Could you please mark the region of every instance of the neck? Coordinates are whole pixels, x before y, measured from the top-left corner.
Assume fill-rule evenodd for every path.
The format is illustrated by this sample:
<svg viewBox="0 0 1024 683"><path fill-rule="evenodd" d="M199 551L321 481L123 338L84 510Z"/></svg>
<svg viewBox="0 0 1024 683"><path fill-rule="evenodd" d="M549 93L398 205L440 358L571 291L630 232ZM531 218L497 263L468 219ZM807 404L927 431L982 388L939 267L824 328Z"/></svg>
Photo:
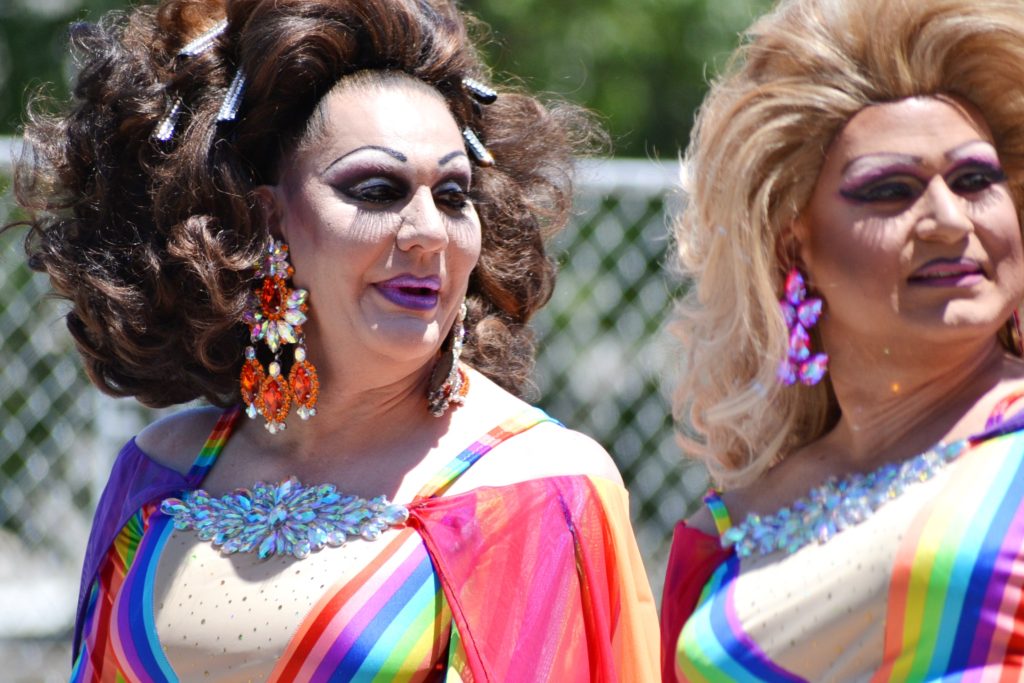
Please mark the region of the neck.
<svg viewBox="0 0 1024 683"><path fill-rule="evenodd" d="M839 345L830 362L832 382L842 415L835 429L826 437L831 450L843 453L852 461L862 466L893 457L906 457L908 449L913 452L925 449L940 440L965 436L981 427L963 419L983 396L999 383L1005 374L1006 354L994 337L982 344L957 344L930 352L926 349L906 349L900 353L889 347L872 354L870 345L851 343Z"/></svg>
<svg viewBox="0 0 1024 683"><path fill-rule="evenodd" d="M329 455L334 460L360 457L367 454L378 454L400 448L414 439L433 438L434 430L444 422L429 415L426 396L432 367L400 368L393 365L387 368L347 368L343 373L326 362L318 365L320 389L316 415L304 421L293 412L287 418L288 428L280 433L263 439L264 447L292 460L319 459Z"/></svg>

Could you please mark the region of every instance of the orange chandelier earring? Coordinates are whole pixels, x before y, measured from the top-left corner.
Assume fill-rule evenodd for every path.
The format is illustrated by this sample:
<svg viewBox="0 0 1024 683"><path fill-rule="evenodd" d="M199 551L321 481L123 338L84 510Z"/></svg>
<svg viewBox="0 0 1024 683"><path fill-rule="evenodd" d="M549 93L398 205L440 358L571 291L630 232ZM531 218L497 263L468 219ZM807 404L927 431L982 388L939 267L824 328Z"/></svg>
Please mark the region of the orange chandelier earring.
<svg viewBox="0 0 1024 683"><path fill-rule="evenodd" d="M251 293L243 318L250 330L250 345L245 348L245 358L240 377L241 397L246 406L246 414L252 419L261 414L266 421L265 428L273 434L286 428L285 419L294 403L298 417L305 420L316 414L319 386L316 368L307 360L302 326L307 320L308 290L292 289L288 284L295 271L288 261L288 246L281 241L273 239L256 276L262 279L260 286ZM281 357L284 346L295 344L292 362L286 377L283 370ZM273 358L265 370L258 357L256 343L263 341Z"/></svg>

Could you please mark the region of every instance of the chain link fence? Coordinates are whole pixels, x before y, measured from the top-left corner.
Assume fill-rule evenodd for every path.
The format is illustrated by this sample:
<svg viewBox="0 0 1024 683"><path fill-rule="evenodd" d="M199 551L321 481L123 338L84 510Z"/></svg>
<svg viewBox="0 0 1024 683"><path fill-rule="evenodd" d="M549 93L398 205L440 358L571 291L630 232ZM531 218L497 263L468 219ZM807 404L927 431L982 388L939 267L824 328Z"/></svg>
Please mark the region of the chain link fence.
<svg viewBox="0 0 1024 683"><path fill-rule="evenodd" d="M577 192L577 218L551 245L560 262L559 280L552 300L537 317L539 404L564 423L595 438L614 456L631 495L632 518L654 593L659 599L673 524L686 515L707 488L707 478L702 466L681 460L671 417L670 394L674 365L673 345L664 328L680 285L668 273L665 262L669 242L668 219L678 208L678 164L644 161L620 160L584 164Z"/></svg>
<svg viewBox="0 0 1024 683"><path fill-rule="evenodd" d="M666 273L667 221L675 200L677 164L640 161L605 161L583 164L576 219L551 245L562 267L554 299L536 319L539 354L536 376L538 403L566 424L595 438L612 453L630 490L634 524L653 588L659 595L672 525L687 513L707 483L702 468L682 462L675 442L666 384L672 370L671 344L662 329L678 286ZM78 574L93 509L119 445L155 416L133 401L107 398L89 386L63 324L63 304L46 297L47 282L26 270L21 252L21 232L0 236L0 346L3 352L0 379L0 660L5 662L4 681L66 680L69 670L69 634L78 587ZM14 142L0 138L0 223L11 217L9 174Z"/></svg>

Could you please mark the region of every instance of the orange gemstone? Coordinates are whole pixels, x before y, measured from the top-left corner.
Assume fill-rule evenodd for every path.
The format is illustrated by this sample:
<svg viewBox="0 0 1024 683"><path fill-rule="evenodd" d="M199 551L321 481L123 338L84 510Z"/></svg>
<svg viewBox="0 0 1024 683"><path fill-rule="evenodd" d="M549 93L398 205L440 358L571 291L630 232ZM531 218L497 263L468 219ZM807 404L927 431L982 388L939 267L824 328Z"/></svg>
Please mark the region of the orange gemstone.
<svg viewBox="0 0 1024 683"><path fill-rule="evenodd" d="M290 379L292 391L295 398L298 403L303 405L307 403L311 396L313 385L305 363L300 363L295 366L295 370L291 375Z"/></svg>
<svg viewBox="0 0 1024 683"><path fill-rule="evenodd" d="M253 361L247 361L243 366L240 378L240 389L243 400L247 405L251 404L255 401L257 392L262 378L262 372L258 372L259 367L257 363Z"/></svg>
<svg viewBox="0 0 1024 683"><path fill-rule="evenodd" d="M274 377L270 377L265 380L261 389L261 396L264 408L263 412L265 417L276 419L277 415L285 404L286 397L282 388L280 379Z"/></svg>
<svg viewBox="0 0 1024 683"><path fill-rule="evenodd" d="M260 302L262 306L264 314L269 318L276 318L280 313L282 302L282 296L277 278L264 278L263 285L260 294Z"/></svg>

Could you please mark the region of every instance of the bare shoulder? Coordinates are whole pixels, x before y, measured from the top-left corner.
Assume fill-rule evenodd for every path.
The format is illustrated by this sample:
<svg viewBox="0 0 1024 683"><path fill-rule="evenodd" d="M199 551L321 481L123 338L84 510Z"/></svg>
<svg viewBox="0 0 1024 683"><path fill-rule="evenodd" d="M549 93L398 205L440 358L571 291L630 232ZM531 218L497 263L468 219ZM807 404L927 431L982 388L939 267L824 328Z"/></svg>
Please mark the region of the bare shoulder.
<svg viewBox="0 0 1024 683"><path fill-rule="evenodd" d="M576 475L599 477L621 484L622 480L615 463L604 448L590 437L550 421L544 421L503 441L471 468L453 488L453 492L481 486L497 486L546 477ZM460 421L470 424L477 432L482 425L494 426L529 408L528 404L495 385L486 378L475 373L466 405L460 408Z"/></svg>
<svg viewBox="0 0 1024 683"><path fill-rule="evenodd" d="M714 521L706 505L701 505L696 512L685 520L686 526L711 536L717 536L718 534Z"/></svg>
<svg viewBox="0 0 1024 683"><path fill-rule="evenodd" d="M762 498L757 495L757 491L762 487L752 486L720 493L720 498L732 524L736 524L744 520L749 512L760 507ZM709 535L718 537L719 533L713 516L709 507L706 503L702 503L696 512L685 520L687 526Z"/></svg>
<svg viewBox="0 0 1024 683"><path fill-rule="evenodd" d="M135 439L136 445L152 459L166 466L183 473L188 471L223 411L215 407L201 407L181 411L162 418L148 425Z"/></svg>
<svg viewBox="0 0 1024 683"><path fill-rule="evenodd" d="M991 416L994 411L1001 411L1008 417L1020 412L1024 409L1024 368L1024 360L1015 358L1008 358L1005 364L1005 371L1001 381L995 384L980 401L976 404L975 409L978 413L973 422L984 422Z"/></svg>
<svg viewBox="0 0 1024 683"><path fill-rule="evenodd" d="M578 475L601 477L622 484L622 479L617 467L608 452L595 440L584 434L551 422L544 422L506 443L505 457L516 460L519 464L518 469L524 473L526 478L538 478L547 476Z"/></svg>
<svg viewBox="0 0 1024 683"><path fill-rule="evenodd" d="M836 474L830 443L826 437L806 445L787 456L750 481L720 494L721 503L732 525L740 524L752 514L765 515L774 513L806 495L813 488ZM717 536L717 528L709 506L705 504L687 521L687 525Z"/></svg>

